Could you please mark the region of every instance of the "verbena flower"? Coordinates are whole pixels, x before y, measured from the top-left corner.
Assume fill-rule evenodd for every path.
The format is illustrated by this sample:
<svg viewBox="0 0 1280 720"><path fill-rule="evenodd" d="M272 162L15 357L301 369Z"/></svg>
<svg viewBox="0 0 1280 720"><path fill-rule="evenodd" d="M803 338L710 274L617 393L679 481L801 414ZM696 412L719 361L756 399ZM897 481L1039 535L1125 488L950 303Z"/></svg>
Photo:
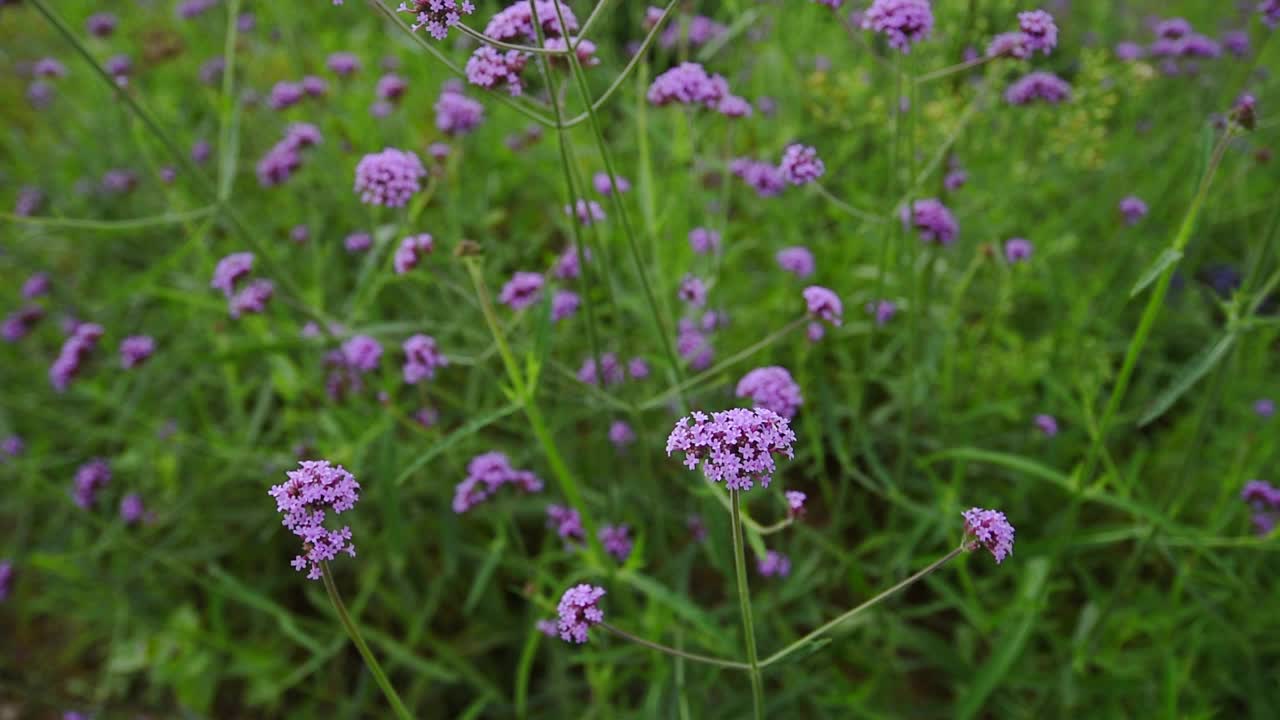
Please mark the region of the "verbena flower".
<svg viewBox="0 0 1280 720"><path fill-rule="evenodd" d="M479 102L464 95L461 84L455 81L447 82L434 106L436 114L436 127L449 136L460 136L470 133L484 120L484 106Z"/></svg>
<svg viewBox="0 0 1280 720"><path fill-rule="evenodd" d="M556 37L548 37L544 44L545 49L563 52L567 52L572 42L579 62L584 68L598 66L602 61L595 55L597 48L595 43L587 39ZM552 57L552 63L564 63L564 57Z"/></svg>
<svg viewBox="0 0 1280 720"><path fill-rule="evenodd" d="M586 538L579 511L563 506L552 504L547 506L546 511L548 518L548 525L555 530L558 536L564 541L567 549L581 545Z"/></svg>
<svg viewBox="0 0 1280 720"><path fill-rule="evenodd" d="M752 370L742 377L736 386L735 395L741 398L750 398L755 407L768 409L789 420L794 417L803 402L800 388L786 369L780 366L767 366Z"/></svg>
<svg viewBox="0 0 1280 720"><path fill-rule="evenodd" d="M633 549L633 542L629 536L630 530L628 526L624 525L606 525L601 527L598 532L598 537L606 552L613 556L619 562L625 562Z"/></svg>
<svg viewBox="0 0 1280 720"><path fill-rule="evenodd" d="M134 525L141 521L145 515L145 506L140 495L136 493L128 493L121 501L119 509L120 516L124 523L128 525Z"/></svg>
<svg viewBox="0 0 1280 720"><path fill-rule="evenodd" d="M464 70L469 83L488 89L492 89L505 85L512 96L520 96L523 92L523 84L521 75L527 63L527 55L515 50L502 51L486 45L477 49L468 60Z"/></svg>
<svg viewBox="0 0 1280 720"><path fill-rule="evenodd" d="M634 380L641 380L647 378L651 372L648 363L643 358L635 357L628 361L628 374Z"/></svg>
<svg viewBox="0 0 1280 720"><path fill-rule="evenodd" d="M1256 108L1257 102L1255 97L1247 92L1239 96L1232 107L1231 118L1241 127L1252 131L1256 126Z"/></svg>
<svg viewBox="0 0 1280 720"><path fill-rule="evenodd" d="M304 224L300 224L293 227L290 231L290 240L299 245L304 244L309 240L310 236L309 227Z"/></svg>
<svg viewBox="0 0 1280 720"><path fill-rule="evenodd" d="M287 81L282 81L277 83L272 87L268 103L270 108L278 111L286 109L298 103L306 96L301 84Z"/></svg>
<svg viewBox="0 0 1280 720"><path fill-rule="evenodd" d="M367 335L356 335L344 342L341 349L342 355L347 367L357 371L366 373L377 369L383 352L381 345L376 339Z"/></svg>
<svg viewBox="0 0 1280 720"><path fill-rule="evenodd" d="M597 172L593 177L593 186L596 191L602 195L608 196L613 194L614 188L614 184L607 172ZM629 192L631 188L631 184L629 180L621 176L615 176L617 181L616 188L619 193L625 193Z"/></svg>
<svg viewBox="0 0 1280 720"><path fill-rule="evenodd" d="M404 274L414 269L425 256L431 254L434 249L433 236L424 233L404 238L395 253L393 260L393 266L395 274Z"/></svg>
<svg viewBox="0 0 1280 720"><path fill-rule="evenodd" d="M804 508L807 497L807 494L801 491L786 491L784 494L788 507L788 514L792 517L798 517L804 513Z"/></svg>
<svg viewBox="0 0 1280 720"><path fill-rule="evenodd" d="M337 75L345 77L355 73L360 69L361 65L359 58L355 54L348 52L336 52L329 55L326 61L326 67L332 72Z"/></svg>
<svg viewBox="0 0 1280 720"><path fill-rule="evenodd" d="M408 88L408 84L405 79L394 73L387 73L380 77L375 86L375 94L380 100L392 103L398 102L404 95Z"/></svg>
<svg viewBox="0 0 1280 720"><path fill-rule="evenodd" d="M304 77L300 84L303 91L306 96L312 98L317 98L324 97L328 92L328 83L323 78L316 76L310 75Z"/></svg>
<svg viewBox="0 0 1280 720"><path fill-rule="evenodd" d="M1221 45L1228 52L1234 56L1240 58L1246 57L1250 54L1251 46L1250 37L1248 33L1244 31L1229 31L1224 33L1221 39Z"/></svg>
<svg viewBox="0 0 1280 720"><path fill-rule="evenodd" d="M699 63L685 62L662 73L655 78L647 92L646 96L649 103L656 106L663 106L671 104L698 105L722 112L728 110L732 114L741 114L743 100L731 94L727 82L722 75L708 73Z"/></svg>
<svg viewBox="0 0 1280 720"><path fill-rule="evenodd" d="M1276 406L1274 401L1268 398L1264 398L1256 401L1253 406L1254 412L1259 416L1263 418L1270 418L1275 414Z"/></svg>
<svg viewBox="0 0 1280 720"><path fill-rule="evenodd" d="M80 466L75 473L73 484L72 496L76 504L83 509L91 508L96 503L98 495L101 491L110 481L112 477L112 471L107 461L101 458L95 458Z"/></svg>
<svg viewBox="0 0 1280 720"><path fill-rule="evenodd" d="M1019 27L1026 39L1027 48L1033 53L1038 50L1047 55L1057 46L1058 29L1052 16L1047 12L1040 10L1018 13Z"/></svg>
<svg viewBox="0 0 1280 720"><path fill-rule="evenodd" d="M1119 209L1125 220L1128 225L1136 225L1148 212L1148 206L1144 201L1136 196L1131 195L1122 199L1119 204Z"/></svg>
<svg viewBox="0 0 1280 720"><path fill-rule="evenodd" d="M403 207L421 188L421 181L428 173L416 153L386 147L382 152L365 155L357 165L354 189L360 196L363 203L391 207Z"/></svg>
<svg viewBox="0 0 1280 720"><path fill-rule="evenodd" d="M609 438L611 442L616 448L621 449L632 444L635 440L636 436L630 425L624 421L620 420L615 420L610 426L608 433Z"/></svg>
<svg viewBox="0 0 1280 720"><path fill-rule="evenodd" d="M1072 92L1071 86L1062 79L1051 73L1037 71L1029 74L1015 82L1006 90L1005 98L1008 103L1019 106L1031 104L1036 101L1041 101L1051 104L1057 104L1064 101L1070 100Z"/></svg>
<svg viewBox="0 0 1280 720"><path fill-rule="evenodd" d="M1118 43L1113 50L1117 59L1123 62L1130 62L1135 61L1143 57L1145 51L1142 46L1136 43L1127 41Z"/></svg>
<svg viewBox="0 0 1280 720"><path fill-rule="evenodd" d="M25 186L19 191L14 210L14 215L21 217L29 217L37 213L45 203L45 194L39 188L32 186Z"/></svg>
<svg viewBox="0 0 1280 720"><path fill-rule="evenodd" d="M234 320L247 313L257 314L264 312L267 304L274 295L274 284L269 280L260 278L252 281L229 299L229 314Z"/></svg>
<svg viewBox="0 0 1280 720"><path fill-rule="evenodd" d="M999 34L992 38L986 50L986 56L991 58L1004 57L1019 59L1025 59L1031 57L1032 51L1029 45L1027 36L1021 32L1009 32Z"/></svg>
<svg viewBox="0 0 1280 720"><path fill-rule="evenodd" d="M776 551L768 550L764 556L757 559L757 568L760 574L765 577L786 577L790 574L791 564L789 558L785 555Z"/></svg>
<svg viewBox="0 0 1280 720"><path fill-rule="evenodd" d="M1056 435L1059 431L1059 426L1055 417L1047 414L1038 414L1033 418L1033 423L1045 436L1052 437Z"/></svg>
<svg viewBox="0 0 1280 720"><path fill-rule="evenodd" d="M583 643L587 641L589 628L604 621L603 611L599 607L600 599L607 593L603 588L586 584L580 584L566 590L557 606L558 620L557 626L561 638L567 642Z"/></svg>
<svg viewBox="0 0 1280 720"><path fill-rule="evenodd" d="M799 144L792 144L786 148L778 168L779 172L784 180L793 185L804 185L815 181L825 173L825 165L818 156L815 148Z"/></svg>
<svg viewBox="0 0 1280 720"><path fill-rule="evenodd" d="M578 380L586 384L596 384L602 373L605 385L614 385L624 381L624 370L616 354L612 352L605 352L600 355L598 368L595 356L590 356L585 359L577 374Z"/></svg>
<svg viewBox="0 0 1280 720"><path fill-rule="evenodd" d="M557 14L557 4L551 0L536 0L536 4L531 9L529 0L518 0L493 16L485 28L484 34L492 38L503 41L522 40L532 43L537 41L537 34L533 21L533 10L536 9L538 21L547 37L556 37L576 33L579 29L578 20L567 4L561 3ZM560 27L560 16L564 17L565 28Z"/></svg>
<svg viewBox="0 0 1280 720"><path fill-rule="evenodd" d="M32 75L36 77L45 78L59 78L66 77L67 73L65 65L55 58L49 57L38 59L32 66Z"/></svg>
<svg viewBox="0 0 1280 720"><path fill-rule="evenodd" d="M760 197L771 197L780 194L786 187L786 182L778 168L773 165L748 158L736 158L730 164L730 172L754 188Z"/></svg>
<svg viewBox="0 0 1280 720"><path fill-rule="evenodd" d="M4 438L0 443L0 456L16 457L22 455L25 450L25 444L22 438L17 435L11 435Z"/></svg>
<svg viewBox="0 0 1280 720"><path fill-rule="evenodd" d="M560 279L575 279L579 277L581 270L581 265L576 246L569 245L562 253L558 259L553 270L554 275ZM587 259L590 260L591 255L588 249L585 253Z"/></svg>
<svg viewBox="0 0 1280 720"><path fill-rule="evenodd" d="M959 226L950 210L937 199L930 198L915 201L912 205L910 213L904 206L900 214L905 227L914 227L923 242L935 242L944 246L952 244L958 236Z"/></svg>
<svg viewBox="0 0 1280 720"><path fill-rule="evenodd" d="M423 28L435 39L442 40L446 38L450 29L461 22L461 16L473 14L475 6L468 0L411 0L400 4L397 11L412 14L415 20L410 29L416 31Z"/></svg>
<svg viewBox="0 0 1280 720"><path fill-rule="evenodd" d="M866 308L867 313L873 316L877 326L884 326L896 315L897 307L894 302L887 300L879 300L879 301L867 303Z"/></svg>
<svg viewBox="0 0 1280 720"><path fill-rule="evenodd" d="M86 21L86 29L88 33L96 37L103 38L108 37L114 33L118 23L118 18L112 13L106 12L92 14Z"/></svg>
<svg viewBox="0 0 1280 720"><path fill-rule="evenodd" d="M303 554L296 556L291 563L295 570L308 569L308 579L319 579L322 574L321 563L334 559L342 552L354 557L355 550L349 525L337 530L329 530L323 524L328 512L340 514L353 508L359 499L360 485L352 474L339 465L335 467L328 460L303 460L297 469L286 473L286 482L271 487L269 493L277 502L277 511L283 515L283 524L303 541Z"/></svg>
<svg viewBox="0 0 1280 720"><path fill-rule="evenodd" d="M348 235L344 240L344 246L348 253L356 253L365 251L371 247L373 239L371 234L361 232Z"/></svg>
<svg viewBox="0 0 1280 720"><path fill-rule="evenodd" d="M691 275L685 275L680 284L678 292L678 296L682 301L687 303L694 307L704 307L707 300L708 291L704 282L698 277Z"/></svg>
<svg viewBox="0 0 1280 720"><path fill-rule="evenodd" d="M105 172L101 181L101 186L104 192L117 195L130 192L136 188L138 183L138 174L130 169L116 168Z"/></svg>
<svg viewBox="0 0 1280 720"><path fill-rule="evenodd" d="M475 456L468 464L466 478L455 487L455 494L452 506L455 513L462 514L467 512L488 499L502 487L506 485L513 485L522 491L528 493L541 491L543 487L542 481L531 471L514 469L505 454L498 452L489 452Z"/></svg>
<svg viewBox="0 0 1280 720"><path fill-rule="evenodd" d="M910 52L910 45L929 38L934 25L934 19L930 4L927 0L875 0L863 16L861 25L863 29L872 30L886 36L889 45L905 54Z"/></svg>
<svg viewBox="0 0 1280 720"><path fill-rule="evenodd" d="M705 254L718 250L721 241L721 237L720 233L712 229L701 227L696 227L689 232L688 239L690 246L696 254Z"/></svg>
<svg viewBox="0 0 1280 720"><path fill-rule="evenodd" d="M63 392L68 388L72 380L80 373L83 365L105 331L100 324L84 323L78 325L64 343L57 358L49 369L50 382L56 391Z"/></svg>
<svg viewBox="0 0 1280 720"><path fill-rule="evenodd" d="M558 322L571 316L579 310L580 302L580 298L576 293L566 290L558 290L553 296L551 304L551 318L553 322Z"/></svg>
<svg viewBox="0 0 1280 720"><path fill-rule="evenodd" d="M1027 239L1014 237L1006 241L1004 245L1004 252L1006 259L1009 263L1017 263L1027 260L1031 257L1033 250L1032 244Z"/></svg>
<svg viewBox="0 0 1280 720"><path fill-rule="evenodd" d="M990 551L998 564L1013 552L1014 529L1002 512L975 507L962 513L964 520L965 540L967 548L971 551L983 547Z"/></svg>
<svg viewBox="0 0 1280 720"><path fill-rule="evenodd" d="M0 329L0 337L9 342L16 342L26 337L45 315L44 309L37 305L28 305L14 311L4 320L3 325Z"/></svg>
<svg viewBox="0 0 1280 720"><path fill-rule="evenodd" d="M131 58L125 54L118 54L107 59L104 63L104 69L116 80L117 84L122 86L127 84L128 76L132 73L133 65Z"/></svg>
<svg viewBox="0 0 1280 720"><path fill-rule="evenodd" d="M207 12L217 5L218 0L185 0L177 6L177 13L180 18L189 20L197 17Z"/></svg>
<svg viewBox="0 0 1280 720"><path fill-rule="evenodd" d="M545 280L541 274L530 272L516 272L504 286L501 291L498 298L500 302L517 311L528 308L539 301Z"/></svg>
<svg viewBox="0 0 1280 720"><path fill-rule="evenodd" d="M726 26L706 16L696 15L683 21L673 21L667 26L659 37L659 45L666 50L674 47L682 41L682 25L686 30L683 34L684 41L692 48L699 47L722 35L729 30ZM658 8L650 8L650 16L655 24L662 14L662 10Z"/></svg>
<svg viewBox="0 0 1280 720"><path fill-rule="evenodd" d="M793 274L802 279L811 276L815 270L815 262L812 252L802 246L794 246L782 249L775 256L777 262L782 269Z"/></svg>
<svg viewBox="0 0 1280 720"><path fill-rule="evenodd" d="M154 339L145 335L138 335L125 338L121 343L119 350L122 368L129 369L142 365L154 353L156 345Z"/></svg>
<svg viewBox="0 0 1280 720"><path fill-rule="evenodd" d="M709 367L714 358L714 353L707 334L692 321L687 319L683 319L678 323L677 334L677 353L689 363L690 368L697 370L703 370Z"/></svg>
<svg viewBox="0 0 1280 720"><path fill-rule="evenodd" d="M684 464L691 469L701 466L706 477L713 482L723 481L730 490L750 490L757 479L767 488L777 468L773 457L776 453L790 458L794 456L792 445L796 438L786 419L770 410L759 408L749 410L738 408L707 415L698 411L678 422L669 436L666 447L668 457L674 452L684 453Z"/></svg>
<svg viewBox="0 0 1280 720"><path fill-rule="evenodd" d="M605 220L606 216L603 209L598 202L582 199L578 199L575 205L565 205L564 210L566 215L572 217L576 215L578 221L584 225L589 226L597 222Z"/></svg>
<svg viewBox="0 0 1280 720"><path fill-rule="evenodd" d="M700 543L706 540L708 533L707 529L700 515L692 514L686 519L686 526L693 542Z"/></svg>
<svg viewBox="0 0 1280 720"><path fill-rule="evenodd" d="M405 382L409 384L416 384L424 380L434 378L437 369L448 366L448 360L439 350L436 340L430 336L422 334L415 334L406 340L402 346L405 357L405 363L402 371Z"/></svg>
<svg viewBox="0 0 1280 720"><path fill-rule="evenodd" d="M1274 29L1280 26L1280 0L1262 0L1257 9L1263 23L1269 28Z"/></svg>
<svg viewBox="0 0 1280 720"><path fill-rule="evenodd" d="M838 296L830 289L820 286L809 286L804 289L802 294L805 301L808 313L835 326L839 326L842 322L842 304Z"/></svg>

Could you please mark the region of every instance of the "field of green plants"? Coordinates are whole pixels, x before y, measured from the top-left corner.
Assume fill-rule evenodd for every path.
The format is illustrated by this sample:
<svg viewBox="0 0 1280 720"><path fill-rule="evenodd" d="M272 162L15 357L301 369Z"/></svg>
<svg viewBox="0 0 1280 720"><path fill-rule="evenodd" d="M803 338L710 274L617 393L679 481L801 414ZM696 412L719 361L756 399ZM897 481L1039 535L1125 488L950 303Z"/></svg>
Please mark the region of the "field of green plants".
<svg viewBox="0 0 1280 720"><path fill-rule="evenodd" d="M649 0L292 0L0 0L0 718L156 718L1280 718L1280 158L1280 0Z"/></svg>

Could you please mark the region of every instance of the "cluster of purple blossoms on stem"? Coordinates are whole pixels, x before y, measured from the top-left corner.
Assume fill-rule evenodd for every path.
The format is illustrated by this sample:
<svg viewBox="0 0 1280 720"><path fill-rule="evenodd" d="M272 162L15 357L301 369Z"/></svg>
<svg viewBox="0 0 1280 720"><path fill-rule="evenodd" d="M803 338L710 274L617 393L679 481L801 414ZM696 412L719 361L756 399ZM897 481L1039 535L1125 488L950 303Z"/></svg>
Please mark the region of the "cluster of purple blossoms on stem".
<svg viewBox="0 0 1280 720"><path fill-rule="evenodd" d="M454 80L445 84L435 106L437 128L446 134L452 136L466 135L480 125L484 118L484 106L479 102L464 95L462 84Z"/></svg>
<svg viewBox="0 0 1280 720"><path fill-rule="evenodd" d="M272 87L268 103L270 108L277 111L284 110L300 102L306 95L304 88L300 83L285 81L279 81Z"/></svg>
<svg viewBox="0 0 1280 720"><path fill-rule="evenodd" d="M273 146L257 164L256 172L260 185L264 187L272 187L285 183L302 165L302 149L322 143L322 135L314 125L303 123L294 123L287 128L284 138Z"/></svg>
<svg viewBox="0 0 1280 720"><path fill-rule="evenodd" d="M521 76L529 56L516 50L502 51L486 45L477 49L468 60L465 69L466 77L471 84L487 89L492 89L505 85L512 96L520 96L523 92L523 84Z"/></svg>
<svg viewBox="0 0 1280 720"><path fill-rule="evenodd" d="M825 173L825 165L818 156L815 148L799 144L791 144L785 150L783 156L778 167L779 172L784 180L793 185L804 185L815 181Z"/></svg>
<svg viewBox="0 0 1280 720"><path fill-rule="evenodd" d="M750 490L757 479L767 488L776 469L773 455L778 454L793 457L794 435L787 419L767 409L736 409L707 414L697 411L678 422L669 436L666 447L668 457L674 452L683 452L685 466L695 470L700 464L706 477L713 482L723 481L730 490Z"/></svg>
<svg viewBox="0 0 1280 720"><path fill-rule="evenodd" d="M1137 224L1148 212L1148 206L1144 201L1136 196L1131 195L1122 199L1119 204L1119 209L1127 224L1131 226Z"/></svg>
<svg viewBox="0 0 1280 720"><path fill-rule="evenodd" d="M582 544L585 539L585 531L578 511L568 507L552 504L547 506L546 511L548 518L548 525L555 530L557 534L565 543L566 548L571 548Z"/></svg>
<svg viewBox="0 0 1280 720"><path fill-rule="evenodd" d="M791 564L789 558L785 555L776 551L768 550L764 556L757 559L757 568L760 574L764 577L786 577L790 574Z"/></svg>
<svg viewBox="0 0 1280 720"><path fill-rule="evenodd" d="M605 220L606 215L600 204L594 200L578 199L575 205L566 205L564 208L565 215L572 217L576 216L579 222L586 226Z"/></svg>
<svg viewBox="0 0 1280 720"><path fill-rule="evenodd" d="M112 475L110 466L104 459L96 458L80 466L75 473L73 484L72 496L76 504L86 510L96 504L97 497L101 490L110 482Z"/></svg>
<svg viewBox="0 0 1280 720"><path fill-rule="evenodd" d="M566 590L557 607L558 618L557 627L560 636L565 642L585 643L588 638L588 631L591 627L604 621L603 611L599 607L599 601L607 593L602 587L580 584Z"/></svg>
<svg viewBox="0 0 1280 720"><path fill-rule="evenodd" d="M605 385L614 385L620 383L625 379L623 367L615 352L605 352L600 355L598 367L595 357L589 357L585 359L577 374L577 379L585 384L596 384L602 376Z"/></svg>
<svg viewBox="0 0 1280 720"><path fill-rule="evenodd" d="M525 493L540 492L544 486L542 482L532 471L514 469L505 454L498 452L488 452L474 457L468 464L467 477L456 486L452 506L454 513L463 514L487 500L504 485L513 485Z"/></svg>
<svg viewBox="0 0 1280 720"><path fill-rule="evenodd" d="M890 46L905 54L909 53L911 44L927 39L931 34L934 24L934 19L929 0L875 0L862 17L861 27L885 35Z"/></svg>
<svg viewBox="0 0 1280 720"><path fill-rule="evenodd" d="M835 326L839 326L842 321L843 306L838 296L830 289L820 286L809 286L804 289L802 294L805 301L808 313Z"/></svg>
<svg viewBox="0 0 1280 720"><path fill-rule="evenodd" d="M390 207L401 207L407 204L414 194L421 190L421 181L428 173L416 153L386 147L382 152L365 155L356 166L354 190L360 195L362 203Z"/></svg>
<svg viewBox="0 0 1280 720"><path fill-rule="evenodd" d="M865 307L868 314L873 316L877 326L884 326L896 315L897 307L895 303L889 300L880 300L875 302L869 302Z"/></svg>
<svg viewBox="0 0 1280 720"><path fill-rule="evenodd" d="M32 75L41 78L59 78L66 77L67 73L65 65L55 58L47 57L36 61L32 67Z"/></svg>
<svg viewBox="0 0 1280 720"><path fill-rule="evenodd" d="M581 265L576 246L569 245L561 254L557 260L553 272L558 279L575 279L580 275L581 269ZM590 251L586 249L585 254L589 261L591 257Z"/></svg>
<svg viewBox="0 0 1280 720"><path fill-rule="evenodd" d="M449 29L461 23L461 16L473 14L475 6L468 0L412 0L406 3L402 2L397 9L400 12L413 14L415 21L411 27L412 32L424 28L436 41L446 39Z"/></svg>
<svg viewBox="0 0 1280 720"><path fill-rule="evenodd" d="M1005 93L1005 100L1010 104L1020 106L1027 105L1037 101L1041 101L1051 104L1057 104L1070 99L1072 92L1071 86L1065 81L1050 72L1031 72L1008 87Z"/></svg>
<svg viewBox="0 0 1280 720"><path fill-rule="evenodd" d="M229 255L221 259L215 269L211 287L222 291L228 299L229 313L232 318L237 318L246 313L262 313L274 293L274 286L269 279L256 279L249 282L237 291L237 284L251 273L254 259L253 253L242 252Z"/></svg>
<svg viewBox="0 0 1280 720"><path fill-rule="evenodd" d="M701 308L705 306L707 301L708 290L704 281L697 277L692 275L685 275L682 279L678 291L678 295L679 299L693 307Z"/></svg>
<svg viewBox="0 0 1280 720"><path fill-rule="evenodd" d="M986 56L990 58L1005 57L1017 59L1026 59L1031 56L1032 51L1028 44L1028 37L1023 32L1008 32L999 34L993 37L986 50Z"/></svg>
<svg viewBox="0 0 1280 720"><path fill-rule="evenodd" d="M800 388L786 369L780 366L767 366L752 370L742 377L736 387L735 396L742 398L750 398L754 407L768 409L789 420L794 417L803 402Z"/></svg>
<svg viewBox="0 0 1280 720"><path fill-rule="evenodd" d="M155 350L156 346L154 339L145 335L138 335L125 338L121 343L119 350L121 361L121 366L126 369L132 369L142 364L151 357Z"/></svg>
<svg viewBox="0 0 1280 720"><path fill-rule="evenodd" d="M1012 264L1022 262L1030 259L1033 251L1033 247L1029 240L1022 238L1015 237L1006 241L1004 245L1004 252L1007 262Z"/></svg>
<svg viewBox="0 0 1280 720"><path fill-rule="evenodd" d="M274 284L270 280L258 278L251 281L229 300L229 315L234 319L238 318L244 314L261 314L265 309L267 304L274 295Z"/></svg>
<svg viewBox="0 0 1280 720"><path fill-rule="evenodd" d="M605 172L596 172L593 177L593 188L600 194L606 196L612 195L615 188L609 174ZM631 183L627 178L620 176L615 176L617 181L616 186L617 192L621 194L629 192L631 188Z"/></svg>
<svg viewBox="0 0 1280 720"><path fill-rule="evenodd" d="M56 391L63 392L68 388L71 382L79 373L83 365L105 331L102 326L94 323L83 323L78 325L64 343L57 358L49 369L50 382Z"/></svg>
<svg viewBox="0 0 1280 720"><path fill-rule="evenodd" d="M688 234L688 241L693 251L699 254L706 254L714 251L719 248L721 241L721 236L719 232L705 227L698 227L691 230Z"/></svg>
<svg viewBox="0 0 1280 720"><path fill-rule="evenodd" d="M1040 51L1047 55L1057 46L1058 29L1052 16L1047 12L1040 10L1035 11L1023 12L1018 13L1019 27L1026 40L1026 47L1032 53Z"/></svg>
<svg viewBox="0 0 1280 720"><path fill-rule="evenodd" d="M1260 480L1250 480L1242 490L1241 497L1253 510L1253 523L1259 535L1266 535L1271 533L1280 521L1280 489Z"/></svg>
<svg viewBox="0 0 1280 720"><path fill-rule="evenodd" d="M500 302L517 311L528 308L539 301L546 279L538 273L520 271L515 273L500 291L498 298Z"/></svg>
<svg viewBox="0 0 1280 720"><path fill-rule="evenodd" d="M434 248L433 237L429 234L420 234L412 236L405 237L397 249L393 259L393 268L396 274L406 274L416 267L423 258L433 252Z"/></svg>
<svg viewBox="0 0 1280 720"><path fill-rule="evenodd" d="M621 449L635 442L636 436L630 425L624 421L620 420L616 420L611 425L608 432L609 439L616 448Z"/></svg>
<svg viewBox="0 0 1280 720"><path fill-rule="evenodd" d="M367 373L376 370L380 363L383 351L380 343L375 339L367 335L356 335L344 342L341 348L341 353L345 366L358 372Z"/></svg>
<svg viewBox="0 0 1280 720"><path fill-rule="evenodd" d="M963 512L967 550L974 550L982 546L990 551L998 564L1013 552L1015 530L1001 511L975 508Z"/></svg>
<svg viewBox="0 0 1280 720"><path fill-rule="evenodd" d="M930 198L914 201L909 212L905 206L900 213L905 227L914 227L923 242L935 242L944 246L952 244L958 235L959 227L951 211L937 199Z"/></svg>
<svg viewBox="0 0 1280 720"><path fill-rule="evenodd" d="M802 246L786 247L779 251L775 257L778 264L783 270L789 272L802 279L809 277L815 272L816 267L814 257L811 251Z"/></svg>
<svg viewBox="0 0 1280 720"><path fill-rule="evenodd" d="M406 383L415 385L425 379L432 379L437 369L448 365L448 360L439 350L436 341L433 337L421 334L415 334L406 340L402 345L406 360L403 369L403 376Z"/></svg>
<svg viewBox="0 0 1280 720"><path fill-rule="evenodd" d="M633 549L633 542L630 536L630 530L628 526L624 525L606 525L600 528L597 534L606 552L613 556L619 562L625 562Z"/></svg>
<svg viewBox="0 0 1280 720"><path fill-rule="evenodd" d="M361 232L348 235L344 240L344 247L348 253L357 253L365 251L371 247L373 239L370 234Z"/></svg>
<svg viewBox="0 0 1280 720"><path fill-rule="evenodd" d="M1227 31L1222 37L1221 43L1223 48L1232 55L1239 58L1247 57L1251 51L1250 37L1248 33L1244 31Z"/></svg>
<svg viewBox="0 0 1280 720"><path fill-rule="evenodd" d="M551 318L553 322L558 322L572 316L579 309L581 301L579 295L569 290L559 290L552 296L551 307Z"/></svg>
<svg viewBox="0 0 1280 720"><path fill-rule="evenodd" d="M296 556L291 565L298 571L308 569L308 579L319 579L322 574L322 563L335 558L341 553L356 556L350 528L345 526L337 530L328 530L323 524L328 511L339 514L353 508L359 499L360 485L353 476L340 465L335 467L326 460L304 460L299 463L299 468L286 473L287 481L270 489L269 494L277 501L277 511L284 515L283 524L303 541L303 554Z"/></svg>
<svg viewBox="0 0 1280 720"><path fill-rule="evenodd" d="M664 72L655 78L647 92L648 103L658 106L673 104L700 105L730 116L750 115L750 106L742 98L732 95L726 79L718 74L708 74L704 67L697 63L685 62Z"/></svg>

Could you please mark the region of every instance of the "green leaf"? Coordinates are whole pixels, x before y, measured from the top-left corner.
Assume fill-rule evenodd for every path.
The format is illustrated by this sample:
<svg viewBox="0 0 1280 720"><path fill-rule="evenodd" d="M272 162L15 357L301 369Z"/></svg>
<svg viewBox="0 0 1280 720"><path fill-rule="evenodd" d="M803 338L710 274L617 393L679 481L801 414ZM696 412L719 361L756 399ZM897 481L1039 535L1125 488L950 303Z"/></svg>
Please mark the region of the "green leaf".
<svg viewBox="0 0 1280 720"><path fill-rule="evenodd" d="M1218 364L1232 347L1238 335L1233 331L1227 333L1214 344L1202 351L1180 371L1168 388L1161 392L1138 421L1138 427L1145 426L1161 416L1184 394Z"/></svg>
<svg viewBox="0 0 1280 720"><path fill-rule="evenodd" d="M1131 290L1129 296L1131 298L1136 296L1144 290L1153 282L1167 269L1179 261L1183 256L1182 252L1173 248L1166 248L1143 274Z"/></svg>
<svg viewBox="0 0 1280 720"><path fill-rule="evenodd" d="M492 412L468 422L428 449L407 466L395 480L396 485L402 484L415 472L435 457L448 450L462 439L519 410L520 404L512 403Z"/></svg>
<svg viewBox="0 0 1280 720"><path fill-rule="evenodd" d="M463 615L470 615L488 585L492 575L503 555L506 545L505 535L500 533L491 541L489 551L474 579L463 605Z"/></svg>

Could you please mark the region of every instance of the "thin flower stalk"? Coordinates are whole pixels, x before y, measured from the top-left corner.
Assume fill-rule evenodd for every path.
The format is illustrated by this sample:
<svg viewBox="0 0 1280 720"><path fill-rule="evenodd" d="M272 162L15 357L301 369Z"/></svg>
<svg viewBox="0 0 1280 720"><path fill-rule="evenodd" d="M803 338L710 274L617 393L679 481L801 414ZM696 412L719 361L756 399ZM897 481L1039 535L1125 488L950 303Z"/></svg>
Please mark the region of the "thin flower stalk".
<svg viewBox="0 0 1280 720"><path fill-rule="evenodd" d="M341 623L352 640L378 685L386 697L397 717L403 720L413 720L414 716L408 710L391 684L380 664L364 640L358 628L351 618L334 582L327 562L322 562L322 578L330 601L338 615Z"/></svg>

